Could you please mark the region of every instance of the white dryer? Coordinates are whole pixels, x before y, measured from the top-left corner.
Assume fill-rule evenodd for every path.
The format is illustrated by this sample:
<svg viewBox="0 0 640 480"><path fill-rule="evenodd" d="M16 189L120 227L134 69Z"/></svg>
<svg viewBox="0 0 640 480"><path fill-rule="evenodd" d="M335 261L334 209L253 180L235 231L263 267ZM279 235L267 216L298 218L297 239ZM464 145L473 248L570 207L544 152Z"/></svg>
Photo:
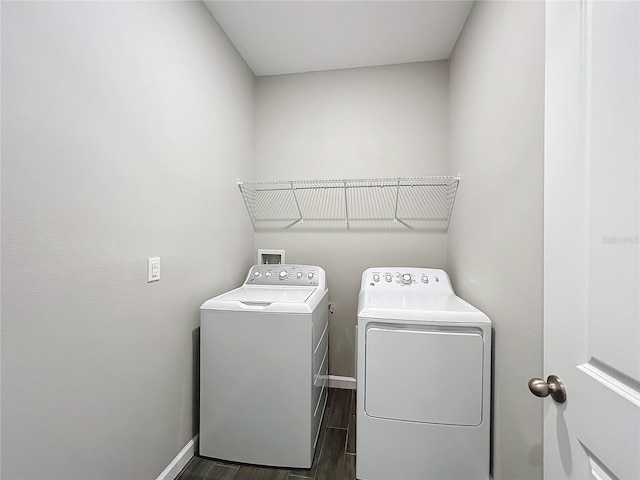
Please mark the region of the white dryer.
<svg viewBox="0 0 640 480"><path fill-rule="evenodd" d="M454 294L447 274L443 270L420 268L390 267L368 269L363 273L358 307L358 325L356 473L359 480L446 480L451 479L480 480L489 478L490 456L491 325L490 318Z"/></svg>
<svg viewBox="0 0 640 480"><path fill-rule="evenodd" d="M201 307L200 418L199 453L204 456L236 462L284 467L307 468L311 467L327 396L326 384L328 364L328 294L324 270L318 266L296 265L254 265L242 286L205 302Z"/></svg>

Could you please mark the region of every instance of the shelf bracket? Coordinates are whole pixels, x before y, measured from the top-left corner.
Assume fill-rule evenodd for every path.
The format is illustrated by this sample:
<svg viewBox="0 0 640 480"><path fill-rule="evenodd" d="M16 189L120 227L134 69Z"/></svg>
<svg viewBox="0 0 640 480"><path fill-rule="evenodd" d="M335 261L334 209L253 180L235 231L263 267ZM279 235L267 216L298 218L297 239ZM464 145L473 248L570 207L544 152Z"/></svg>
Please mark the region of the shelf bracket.
<svg viewBox="0 0 640 480"><path fill-rule="evenodd" d="M299 216L300 217L299 222L294 222L294 224L299 223L303 224L304 223L304 219L302 213L298 199L296 195L296 190L295 190L293 182L291 181L290 183L293 196Z"/></svg>
<svg viewBox="0 0 640 480"><path fill-rule="evenodd" d="M398 223L397 213L398 213L399 192L400 184L400 179L398 179L396 187L395 204L393 223Z"/></svg>
<svg viewBox="0 0 640 480"><path fill-rule="evenodd" d="M343 182L344 186L344 190L345 208L345 222L348 227L349 224L349 213L348 204L347 185L346 181Z"/></svg>

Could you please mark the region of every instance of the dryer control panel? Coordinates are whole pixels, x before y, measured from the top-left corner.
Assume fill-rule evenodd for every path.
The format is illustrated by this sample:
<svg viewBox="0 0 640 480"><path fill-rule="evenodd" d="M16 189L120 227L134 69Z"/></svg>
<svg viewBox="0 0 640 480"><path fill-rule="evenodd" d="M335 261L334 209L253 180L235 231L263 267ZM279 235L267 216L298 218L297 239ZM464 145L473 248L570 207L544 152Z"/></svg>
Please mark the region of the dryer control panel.
<svg viewBox="0 0 640 480"><path fill-rule="evenodd" d="M410 288L413 290L434 293L454 293L448 276L446 272L439 269L408 267L374 267L366 270L363 274L362 279L361 290L395 290L399 288Z"/></svg>
<svg viewBox="0 0 640 480"><path fill-rule="evenodd" d="M324 270L317 266L290 264L276 264L274 265L255 265L251 268L244 285L277 285L300 286L325 286L325 277Z"/></svg>

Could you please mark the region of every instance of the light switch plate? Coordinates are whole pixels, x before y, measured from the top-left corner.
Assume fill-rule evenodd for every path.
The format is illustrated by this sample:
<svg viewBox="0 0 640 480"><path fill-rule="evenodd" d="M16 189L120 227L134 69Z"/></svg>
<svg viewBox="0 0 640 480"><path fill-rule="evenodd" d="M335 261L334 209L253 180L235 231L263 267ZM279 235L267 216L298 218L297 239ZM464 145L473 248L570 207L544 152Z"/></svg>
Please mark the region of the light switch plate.
<svg viewBox="0 0 640 480"><path fill-rule="evenodd" d="M148 282L154 282L160 280L160 258L158 257L148 258Z"/></svg>

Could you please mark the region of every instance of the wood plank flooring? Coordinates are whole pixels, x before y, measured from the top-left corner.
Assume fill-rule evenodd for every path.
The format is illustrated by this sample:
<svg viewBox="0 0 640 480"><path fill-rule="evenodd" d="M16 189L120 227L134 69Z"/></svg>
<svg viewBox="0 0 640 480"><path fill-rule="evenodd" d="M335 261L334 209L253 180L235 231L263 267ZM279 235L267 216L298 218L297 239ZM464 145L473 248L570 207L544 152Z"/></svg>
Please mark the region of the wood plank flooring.
<svg viewBox="0 0 640 480"><path fill-rule="evenodd" d="M330 389L312 468L306 470L284 469L232 463L196 456L184 468L175 480L338 480L355 480L355 437L356 407L355 390L337 389Z"/></svg>

